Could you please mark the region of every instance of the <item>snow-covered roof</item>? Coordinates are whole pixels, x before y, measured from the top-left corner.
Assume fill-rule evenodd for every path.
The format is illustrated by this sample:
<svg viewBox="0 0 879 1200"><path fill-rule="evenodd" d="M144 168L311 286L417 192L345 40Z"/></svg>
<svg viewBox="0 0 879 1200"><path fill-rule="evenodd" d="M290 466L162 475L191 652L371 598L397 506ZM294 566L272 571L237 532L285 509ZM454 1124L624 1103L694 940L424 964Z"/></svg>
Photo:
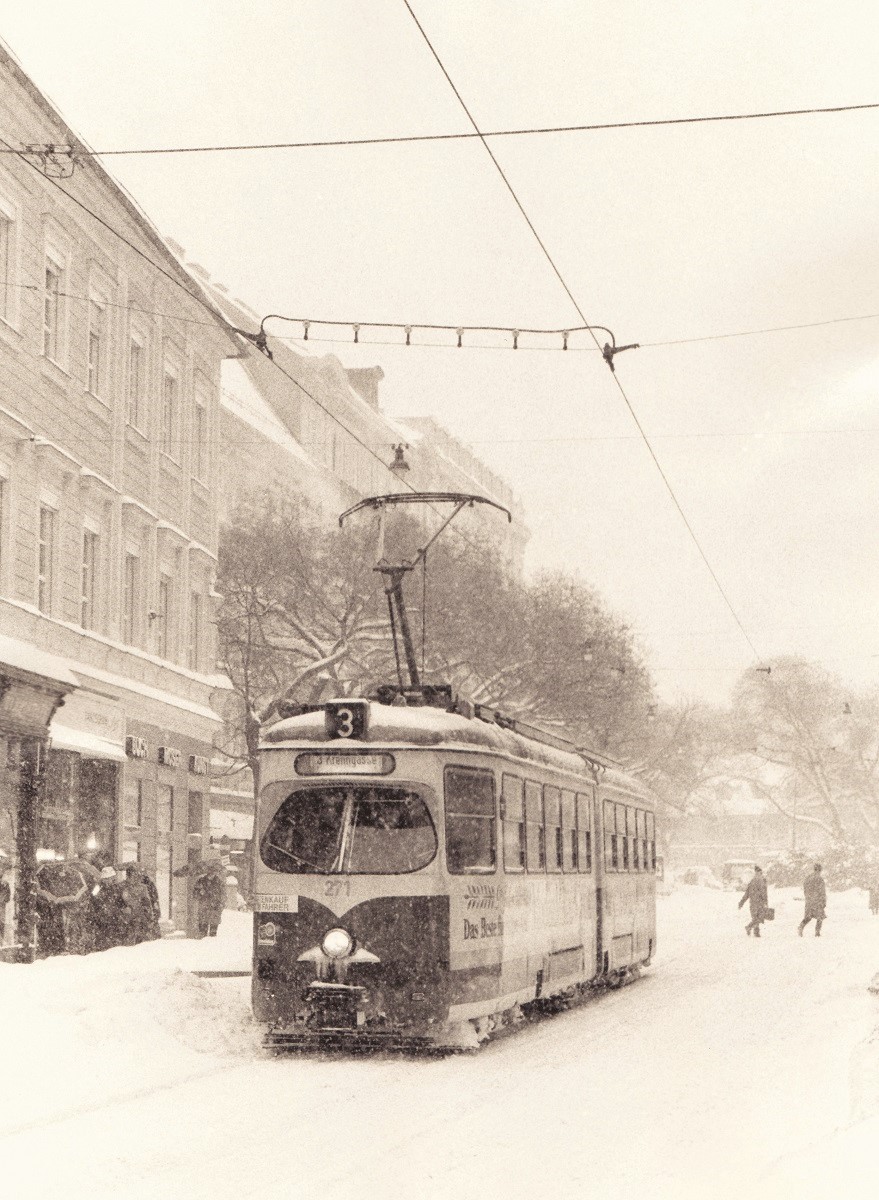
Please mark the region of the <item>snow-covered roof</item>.
<svg viewBox="0 0 879 1200"><path fill-rule="evenodd" d="M351 749L379 745L400 749L416 747L467 749L477 752L502 754L582 776L587 770L584 760L579 754L558 749L486 720L468 717L433 707L401 707L369 701L369 720L365 739L346 738L344 746ZM263 740L263 749L290 749L299 745L331 742L338 749L339 740L328 736L324 712L320 710L282 720L266 731ZM619 770L607 768L602 777L605 784L636 792L646 798L650 795L642 784Z"/></svg>

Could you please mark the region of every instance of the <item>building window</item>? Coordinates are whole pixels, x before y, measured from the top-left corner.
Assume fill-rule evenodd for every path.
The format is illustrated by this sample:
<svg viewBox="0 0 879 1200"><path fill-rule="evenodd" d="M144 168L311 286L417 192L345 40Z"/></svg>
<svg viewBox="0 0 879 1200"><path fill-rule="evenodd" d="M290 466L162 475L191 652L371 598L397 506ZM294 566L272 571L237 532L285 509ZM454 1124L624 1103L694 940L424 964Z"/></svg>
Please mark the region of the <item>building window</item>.
<svg viewBox="0 0 879 1200"><path fill-rule="evenodd" d="M143 403L145 380L145 349L143 343L136 337L132 336L129 341L128 358L127 403L127 420L129 424L138 429L142 428Z"/></svg>
<svg viewBox="0 0 879 1200"><path fill-rule="evenodd" d="M96 578L98 555L98 534L90 530L85 530L83 534L81 573L81 624L84 629L95 629L95 612Z"/></svg>
<svg viewBox="0 0 879 1200"><path fill-rule="evenodd" d="M158 589L158 612L156 618L158 628L157 639L157 654L166 660L172 658L172 643L171 634L173 615L172 581L170 576L164 573L160 575Z"/></svg>
<svg viewBox="0 0 879 1200"><path fill-rule="evenodd" d="M7 502L7 480L2 476L0 476L0 588L2 588L2 583L4 563L5 541L5 522Z"/></svg>
<svg viewBox="0 0 879 1200"><path fill-rule="evenodd" d="M39 509L38 575L37 603L40 611L47 614L51 611L53 583L53 569L55 546L55 528L56 514L54 509L44 505Z"/></svg>
<svg viewBox="0 0 879 1200"><path fill-rule="evenodd" d="M10 323L16 311L15 280L14 264L15 230L14 217L7 211L0 209L0 318Z"/></svg>
<svg viewBox="0 0 879 1200"><path fill-rule="evenodd" d="M89 302L89 318L87 360L87 389L94 397L100 397L105 389L105 382L107 347L107 311L105 305L92 298Z"/></svg>
<svg viewBox="0 0 879 1200"><path fill-rule="evenodd" d="M206 405L200 397L196 395L193 413L192 474L199 480L204 481L206 477L206 469L208 458L208 430L207 409Z"/></svg>
<svg viewBox="0 0 879 1200"><path fill-rule="evenodd" d="M126 553L124 558L123 583L122 637L125 644L135 645L139 631L138 612L139 581L140 567L139 558L136 554Z"/></svg>
<svg viewBox="0 0 879 1200"><path fill-rule="evenodd" d="M56 363L60 361L61 353L61 324L62 312L61 297L64 279L64 268L56 259L47 257L45 262L44 285L44 293L43 354Z"/></svg>
<svg viewBox="0 0 879 1200"><path fill-rule="evenodd" d="M163 372L162 387L162 414L161 437L161 450L170 457L176 457L176 446L179 398L179 381L177 375L166 366Z"/></svg>
<svg viewBox="0 0 879 1200"><path fill-rule="evenodd" d="M202 596L196 592L190 594L188 641L188 655L187 660L189 668L193 670L198 670L201 656L202 628Z"/></svg>

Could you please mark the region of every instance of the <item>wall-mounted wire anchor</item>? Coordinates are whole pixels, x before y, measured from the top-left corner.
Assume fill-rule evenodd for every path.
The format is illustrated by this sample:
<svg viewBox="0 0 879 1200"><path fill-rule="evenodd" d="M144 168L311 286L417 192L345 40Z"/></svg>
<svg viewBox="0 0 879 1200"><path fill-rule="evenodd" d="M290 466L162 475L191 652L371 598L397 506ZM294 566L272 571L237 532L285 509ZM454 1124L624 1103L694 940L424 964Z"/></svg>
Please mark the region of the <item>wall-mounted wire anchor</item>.
<svg viewBox="0 0 879 1200"><path fill-rule="evenodd" d="M615 373L615 369L613 361L615 355L624 351L632 349L640 348L639 344L635 343L622 346L611 345L610 343L605 343L602 352L602 356L613 373Z"/></svg>
<svg viewBox="0 0 879 1200"><path fill-rule="evenodd" d="M409 325L404 326L405 334L405 343L408 347L411 343L411 337L412 327L413 326Z"/></svg>
<svg viewBox="0 0 879 1200"><path fill-rule="evenodd" d="M513 349L516 350L518 349L519 330L512 330L513 344Z"/></svg>
<svg viewBox="0 0 879 1200"><path fill-rule="evenodd" d="M358 343L359 341L360 324L355 324L352 326L354 334L354 342Z"/></svg>
<svg viewBox="0 0 879 1200"><path fill-rule="evenodd" d="M307 341L309 338L309 330L311 322L309 321L304 321L303 324L304 331L304 335L303 340Z"/></svg>
<svg viewBox="0 0 879 1200"><path fill-rule="evenodd" d="M568 350L569 331L563 331L562 336L563 342L562 349L566 351Z"/></svg>
<svg viewBox="0 0 879 1200"><path fill-rule="evenodd" d="M28 144L22 153L32 161L37 160L33 163L46 177L59 179L68 178L73 175L76 164L76 156L73 146L53 144Z"/></svg>
<svg viewBox="0 0 879 1200"><path fill-rule="evenodd" d="M458 349L462 347L463 332L464 332L463 328L459 328L456 330L457 336L457 343Z"/></svg>
<svg viewBox="0 0 879 1200"><path fill-rule="evenodd" d="M273 355L267 344L267 336L265 330L261 327L259 331L255 333L240 329L234 328L233 331L243 337L252 342L263 354L271 360Z"/></svg>

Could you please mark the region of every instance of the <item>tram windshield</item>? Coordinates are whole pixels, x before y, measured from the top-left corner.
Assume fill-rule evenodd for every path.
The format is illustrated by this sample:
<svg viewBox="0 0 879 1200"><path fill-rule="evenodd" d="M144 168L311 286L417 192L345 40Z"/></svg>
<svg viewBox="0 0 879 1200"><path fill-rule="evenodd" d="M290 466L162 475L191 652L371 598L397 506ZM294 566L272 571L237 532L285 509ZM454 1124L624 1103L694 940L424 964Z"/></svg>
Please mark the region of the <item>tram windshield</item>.
<svg viewBox="0 0 879 1200"><path fill-rule="evenodd" d="M396 787L341 785L297 790L288 795L276 812L260 844L261 857L266 866L279 872L297 874L396 874L416 871L431 863L437 851L437 836L427 806L417 793Z"/></svg>

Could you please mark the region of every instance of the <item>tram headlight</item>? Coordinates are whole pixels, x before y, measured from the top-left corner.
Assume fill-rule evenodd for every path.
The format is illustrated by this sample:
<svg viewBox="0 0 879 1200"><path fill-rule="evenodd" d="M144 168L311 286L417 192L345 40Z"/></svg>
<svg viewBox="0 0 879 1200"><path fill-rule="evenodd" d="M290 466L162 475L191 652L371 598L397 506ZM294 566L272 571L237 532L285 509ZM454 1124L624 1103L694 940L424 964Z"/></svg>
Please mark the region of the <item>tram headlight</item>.
<svg viewBox="0 0 879 1200"><path fill-rule="evenodd" d="M354 944L352 937L342 928L333 928L326 933L322 942L322 949L327 956L334 959L344 958L352 952Z"/></svg>

